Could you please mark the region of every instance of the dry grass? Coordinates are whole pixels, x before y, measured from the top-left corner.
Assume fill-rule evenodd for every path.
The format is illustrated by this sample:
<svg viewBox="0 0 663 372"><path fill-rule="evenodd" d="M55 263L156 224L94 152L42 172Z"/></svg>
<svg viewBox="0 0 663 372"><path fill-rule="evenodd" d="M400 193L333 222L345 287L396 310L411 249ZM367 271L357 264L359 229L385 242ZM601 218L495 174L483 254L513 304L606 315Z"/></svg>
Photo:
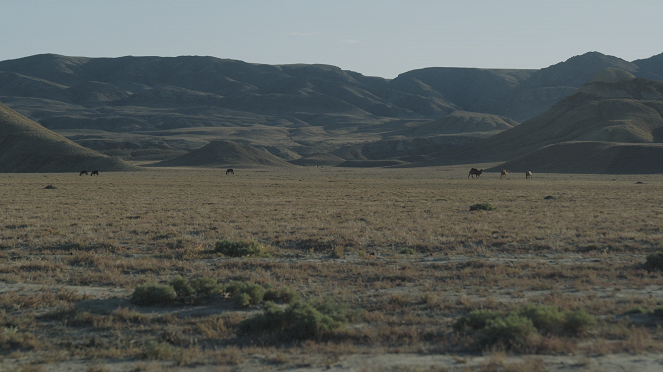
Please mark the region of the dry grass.
<svg viewBox="0 0 663 372"><path fill-rule="evenodd" d="M646 313L628 318L623 314L636 307L650 311L663 305L660 273L642 269L645 256L663 247L663 176L588 176L542 175L531 181L486 176L479 180L466 180L466 169L447 168L388 170L309 168L290 171L240 170L233 178L220 171L167 170L132 173L106 173L94 178L65 174L7 174L0 176L0 319L2 356L21 355L46 363L73 358L90 359L90 369L103 368L95 361L121 357L149 366L152 361L170 361L175 366L262 364L327 366L341 355L371 352L400 353L433 353L478 352L471 337L451 332L452 321L478 308L508 311L528 302L557 306L561 310L584 309L599 319L599 325L587 334L576 337L543 336L535 351L542 354L574 354L653 353L663 350L661 320ZM136 286L148 282L166 284L178 275L186 278L209 277L224 283L234 279L282 288L290 287L307 299L328 297L351 306L358 315L348 326L316 340L285 345L278 349L237 334L238 325L248 314L246 309L234 309L231 299L218 298L197 306L171 305L155 308L134 308L126 299ZM272 258L226 258L213 250L221 239L257 241L273 250ZM480 370L540 370L539 358L518 364L493 361ZM119 299L84 293L89 286L125 290L126 296ZM470 205L487 202L498 208L492 211L469 211ZM309 359L294 356L309 354L325 355ZM56 190L43 189L51 183Z"/></svg>

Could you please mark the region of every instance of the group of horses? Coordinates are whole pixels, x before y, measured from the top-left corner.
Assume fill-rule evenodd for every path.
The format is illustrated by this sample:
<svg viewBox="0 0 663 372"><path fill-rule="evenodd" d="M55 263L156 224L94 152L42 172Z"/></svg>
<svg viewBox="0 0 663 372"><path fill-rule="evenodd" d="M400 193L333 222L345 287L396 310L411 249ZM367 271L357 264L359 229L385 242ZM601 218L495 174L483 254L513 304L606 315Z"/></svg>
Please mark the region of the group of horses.
<svg viewBox="0 0 663 372"><path fill-rule="evenodd" d="M476 178L479 178L483 172L483 169L481 169L471 168L468 175L469 180L470 176L474 179L476 175ZM505 178L506 178L510 170L502 169L500 179ZM532 177L532 171L528 171L524 174L526 175L526 179L531 179Z"/></svg>
<svg viewBox="0 0 663 372"><path fill-rule="evenodd" d="M90 172L90 176L97 176L99 175L98 170L92 170L94 171ZM87 170L82 170L79 174L79 176L85 175L89 175L88 174Z"/></svg>

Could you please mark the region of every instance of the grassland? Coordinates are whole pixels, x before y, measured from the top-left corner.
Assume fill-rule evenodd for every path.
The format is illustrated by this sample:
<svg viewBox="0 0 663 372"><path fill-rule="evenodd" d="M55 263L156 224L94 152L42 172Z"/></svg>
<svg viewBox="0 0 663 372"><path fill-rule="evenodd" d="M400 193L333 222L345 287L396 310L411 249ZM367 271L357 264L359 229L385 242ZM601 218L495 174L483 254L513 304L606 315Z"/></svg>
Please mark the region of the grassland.
<svg viewBox="0 0 663 372"><path fill-rule="evenodd" d="M169 169L138 172L104 173L95 178L73 174L0 174L0 337L1 371L33 371L272 370L510 371L583 370L605 371L637 365L638 370L655 370L663 345L663 327L653 311L663 305L662 273L643 269L645 257L663 247L663 175L611 176L536 174L531 181L513 173L504 181L495 173L485 173L479 180L467 179L467 167L412 169L352 169L311 167L292 170L270 169L237 170L233 177L220 170ZM260 313L263 305L239 306L222 294L196 302L176 302L155 306L136 306L129 300L135 288L146 283L168 284L178 276L190 279L208 277L222 284L232 281L251 282L280 290L287 287L309 301L326 298L349 306L354 315L345 326L300 341L241 333L242 321ZM503 313L520 309L527 304L552 306L560 311L584 310L596 320L595 326L576 333L544 332L525 345L482 344L475 333L456 331L452 325L478 308ZM269 258L226 258L213 249L219 240L260 242L271 254ZM496 210L470 212L470 205L489 202Z"/></svg>

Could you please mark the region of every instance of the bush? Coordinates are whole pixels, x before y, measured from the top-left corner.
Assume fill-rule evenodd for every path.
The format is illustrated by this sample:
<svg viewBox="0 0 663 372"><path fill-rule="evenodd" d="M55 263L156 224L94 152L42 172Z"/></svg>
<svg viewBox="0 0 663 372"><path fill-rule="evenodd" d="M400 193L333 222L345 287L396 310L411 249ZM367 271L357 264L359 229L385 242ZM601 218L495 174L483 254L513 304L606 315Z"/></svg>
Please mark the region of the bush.
<svg viewBox="0 0 663 372"><path fill-rule="evenodd" d="M173 301L177 296L173 287L169 285L161 285L154 283L149 283L136 287L131 297L131 302L140 306L147 306L166 303Z"/></svg>
<svg viewBox="0 0 663 372"><path fill-rule="evenodd" d="M588 329L596 325L596 321L592 315L586 313L584 309L579 309L579 310L564 312L564 317L565 321L564 328L565 331L570 333L577 334L585 333Z"/></svg>
<svg viewBox="0 0 663 372"><path fill-rule="evenodd" d="M205 296L210 297L219 292L222 288L215 279L210 278L206 277L200 277L192 280L190 285L196 295Z"/></svg>
<svg viewBox="0 0 663 372"><path fill-rule="evenodd" d="M652 312L653 315L659 317L659 318L663 318L663 307L659 307L655 309Z"/></svg>
<svg viewBox="0 0 663 372"><path fill-rule="evenodd" d="M411 248L408 247L401 249L400 254L415 254L415 251Z"/></svg>
<svg viewBox="0 0 663 372"><path fill-rule="evenodd" d="M560 313L557 308L550 306L538 306L531 304L527 304L519 311L519 315L523 316L531 320L535 328L540 332L544 334L551 333L560 333L564 327L565 319L564 314Z"/></svg>
<svg viewBox="0 0 663 372"><path fill-rule="evenodd" d="M467 315L460 318L453 325L454 331L473 332L478 332L478 343L482 346L488 346L501 343L506 347L520 348L524 347L526 342L534 342L539 338L539 334L568 334L577 335L583 333L596 324L594 317L586 313L583 309L572 311L559 312L557 308L550 306L540 306L529 304L517 311L504 314L488 310L476 310Z"/></svg>
<svg viewBox="0 0 663 372"><path fill-rule="evenodd" d="M271 257L271 253L266 250L262 244L254 241L239 241L224 240L216 242L215 251L221 253L225 256L232 257Z"/></svg>
<svg viewBox="0 0 663 372"><path fill-rule="evenodd" d="M324 305L322 311L318 309L310 302L298 301L288 305L284 310L272 302L266 302L262 314L246 319L240 323L240 332L254 334L268 334L274 336L280 340L294 340L317 339L329 332L344 325L347 320L344 315L334 312L330 315L324 313L329 307L339 309L339 305Z"/></svg>
<svg viewBox="0 0 663 372"><path fill-rule="evenodd" d="M648 271L659 270L663 270L663 252L659 252L657 253L651 254L646 257L646 261L644 265L645 269L650 270Z"/></svg>
<svg viewBox="0 0 663 372"><path fill-rule="evenodd" d="M479 344L485 346L489 346L501 344L507 348L521 349L531 343L533 343L540 338L531 320L525 317L513 313L504 317L500 317L486 321L486 326L480 331Z"/></svg>
<svg viewBox="0 0 663 372"><path fill-rule="evenodd" d="M251 305L257 305L262 303L266 291L265 288L258 284L250 282L231 281L223 287L223 290L231 296L236 306L245 307Z"/></svg>
<svg viewBox="0 0 663 372"><path fill-rule="evenodd" d="M188 280L180 276L175 277L170 283L170 284L174 289L178 297L179 296L189 296L194 293L194 289L190 286Z"/></svg>
<svg viewBox="0 0 663 372"><path fill-rule="evenodd" d="M470 211L481 210L491 211L492 210L496 210L497 208L492 206L490 203L478 203L471 206L470 207Z"/></svg>
<svg viewBox="0 0 663 372"><path fill-rule="evenodd" d="M476 331L484 328L489 320L493 320L497 318L503 316L499 313L494 311L488 310L474 310L467 315L462 317L453 324L453 329L457 331L464 331L469 330Z"/></svg>

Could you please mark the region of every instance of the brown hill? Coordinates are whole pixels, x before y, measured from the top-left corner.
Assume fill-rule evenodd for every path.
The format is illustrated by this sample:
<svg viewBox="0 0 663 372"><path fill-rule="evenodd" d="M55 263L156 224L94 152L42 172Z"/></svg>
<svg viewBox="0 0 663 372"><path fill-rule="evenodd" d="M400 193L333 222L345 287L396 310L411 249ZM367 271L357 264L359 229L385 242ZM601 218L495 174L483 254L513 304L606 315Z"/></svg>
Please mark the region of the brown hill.
<svg viewBox="0 0 663 372"><path fill-rule="evenodd" d="M273 155L266 151L260 150L250 146L244 145L229 141L213 141L201 148L171 160L163 161L149 166L166 167L208 167L225 168L275 166L293 166L293 165L276 156Z"/></svg>
<svg viewBox="0 0 663 372"><path fill-rule="evenodd" d="M475 132L491 132L507 130L514 127L519 124L511 119L494 115L474 112L456 111L443 118L418 126L406 135L420 137L442 134L453 134Z"/></svg>
<svg viewBox="0 0 663 372"><path fill-rule="evenodd" d="M116 158L112 158L81 146L47 129L23 116L0 103L0 172L7 173L56 172L77 172L84 169L88 170L111 171L134 170L138 169Z"/></svg>
<svg viewBox="0 0 663 372"><path fill-rule="evenodd" d="M539 150L548 145L573 141L595 141L625 143L663 143L663 83L659 82L636 78L626 72L617 72L610 70L601 73L593 80L582 87L578 93L564 99L543 114L518 126L481 141L453 155L454 160L462 159L472 162L509 161Z"/></svg>

